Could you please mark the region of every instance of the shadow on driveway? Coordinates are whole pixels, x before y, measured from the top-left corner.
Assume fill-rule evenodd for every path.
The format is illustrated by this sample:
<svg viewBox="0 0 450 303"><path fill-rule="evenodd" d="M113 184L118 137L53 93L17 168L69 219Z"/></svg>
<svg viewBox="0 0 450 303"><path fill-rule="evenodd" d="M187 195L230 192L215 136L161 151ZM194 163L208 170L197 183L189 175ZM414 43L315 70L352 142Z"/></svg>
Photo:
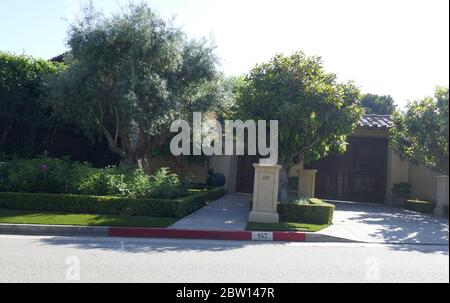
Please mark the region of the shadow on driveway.
<svg viewBox="0 0 450 303"><path fill-rule="evenodd" d="M401 245L392 246L402 250L415 250L420 249L421 245L441 245L448 246L449 234L449 224L448 219L437 218L397 208L378 205L372 205L352 203L346 203L332 202L336 207L336 209L333 226L323 231L326 234L348 238L353 240L371 243L400 244L421 244L408 246Z"/></svg>

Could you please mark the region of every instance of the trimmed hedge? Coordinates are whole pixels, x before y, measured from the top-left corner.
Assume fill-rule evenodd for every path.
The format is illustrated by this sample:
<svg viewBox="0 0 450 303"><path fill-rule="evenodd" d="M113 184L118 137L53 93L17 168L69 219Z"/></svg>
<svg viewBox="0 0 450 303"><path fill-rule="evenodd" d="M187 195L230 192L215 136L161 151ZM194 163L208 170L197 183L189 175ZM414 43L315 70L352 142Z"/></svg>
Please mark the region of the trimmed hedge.
<svg viewBox="0 0 450 303"><path fill-rule="evenodd" d="M207 196L208 201L215 201L221 198L227 194L227 191L222 187L215 187L199 184L191 184L190 187L191 189L188 191L197 193L202 192L206 192L208 197Z"/></svg>
<svg viewBox="0 0 450 303"><path fill-rule="evenodd" d="M285 222L290 222L314 224L332 224L335 206L318 199L309 199L307 204L300 201L296 201L285 204L278 204L278 211L280 215L280 221Z"/></svg>
<svg viewBox="0 0 450 303"><path fill-rule="evenodd" d="M143 216L154 217L181 218L190 214L205 206L208 200L207 192L192 194L184 198L174 200L152 199L136 199L116 197L83 196L79 195L51 194L2 193L0 193L0 208L21 210L45 211L111 215Z"/></svg>
<svg viewBox="0 0 450 303"><path fill-rule="evenodd" d="M227 192L224 188L220 187L221 188L211 188L207 189L206 194L207 192L207 200L210 201L215 201L221 198L227 194Z"/></svg>
<svg viewBox="0 0 450 303"><path fill-rule="evenodd" d="M436 204L433 202L425 201L411 200L407 200L404 208L407 210L425 214L433 214Z"/></svg>

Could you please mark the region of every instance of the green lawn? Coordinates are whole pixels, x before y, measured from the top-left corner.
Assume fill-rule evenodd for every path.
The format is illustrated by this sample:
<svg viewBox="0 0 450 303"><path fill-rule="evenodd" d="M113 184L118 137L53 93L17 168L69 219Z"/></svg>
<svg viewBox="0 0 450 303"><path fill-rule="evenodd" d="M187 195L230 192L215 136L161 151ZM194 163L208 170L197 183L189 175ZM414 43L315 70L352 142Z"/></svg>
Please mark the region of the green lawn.
<svg viewBox="0 0 450 303"><path fill-rule="evenodd" d="M168 227L176 222L178 219L166 218L138 217L122 216L97 215L87 214L75 214L51 212L27 211L0 209L0 223L21 224L54 225L96 226L129 227L141 227L164 228Z"/></svg>
<svg viewBox="0 0 450 303"><path fill-rule="evenodd" d="M296 231L313 232L317 232L323 230L330 225L316 225L312 224L292 223L288 223L268 224L252 223L248 223L247 227L246 229L250 231Z"/></svg>

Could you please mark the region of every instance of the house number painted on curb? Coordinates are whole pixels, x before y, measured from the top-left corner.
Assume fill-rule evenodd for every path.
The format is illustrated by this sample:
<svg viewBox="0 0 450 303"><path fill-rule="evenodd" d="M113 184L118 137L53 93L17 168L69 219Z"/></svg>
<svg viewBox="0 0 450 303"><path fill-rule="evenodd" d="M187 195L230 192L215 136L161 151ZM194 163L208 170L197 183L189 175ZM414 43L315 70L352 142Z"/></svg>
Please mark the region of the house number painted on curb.
<svg viewBox="0 0 450 303"><path fill-rule="evenodd" d="M255 241L273 241L273 233L271 232L253 232L252 235L252 240Z"/></svg>

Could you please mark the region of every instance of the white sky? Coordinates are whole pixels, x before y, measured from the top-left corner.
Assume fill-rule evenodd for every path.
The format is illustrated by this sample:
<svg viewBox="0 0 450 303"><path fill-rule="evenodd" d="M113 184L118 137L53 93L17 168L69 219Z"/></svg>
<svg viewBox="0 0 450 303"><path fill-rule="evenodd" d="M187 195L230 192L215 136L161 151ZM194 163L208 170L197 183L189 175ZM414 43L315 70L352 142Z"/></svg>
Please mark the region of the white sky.
<svg viewBox="0 0 450 303"><path fill-rule="evenodd" d="M365 92L392 95L400 105L405 105L406 101L433 94L435 85L449 86L449 0L277 0L147 0L149 4L158 10L165 19L176 15L176 25L182 25L190 37L212 36L215 40L218 54L222 59L222 68L228 75L237 75L248 72L255 64L270 59L277 51L286 54L302 49L309 55L323 56L325 68L329 71L337 73L341 81L353 80ZM2 0L0 4L0 26L4 22L28 23L28 30L23 29L31 38L22 40L30 44L7 44L9 32L0 30L0 37L6 36L3 44L0 38L0 49L25 53L38 56L51 57L64 51L65 32L60 27L67 28L67 22L60 20L65 16L70 18L77 12L79 0L57 0L64 3L60 10L48 15L32 15L23 13L23 8L14 3L33 2L25 0ZM55 42L38 47L31 36L33 28L45 25L59 30L45 31ZM129 0L95 0L94 4L108 13L127 3ZM1 10L5 7L11 11L16 7L22 9L15 17L3 22ZM56 0L41 0L38 5L54 4ZM48 20L54 20L58 25L53 24ZM50 6L44 13L49 14Z"/></svg>

